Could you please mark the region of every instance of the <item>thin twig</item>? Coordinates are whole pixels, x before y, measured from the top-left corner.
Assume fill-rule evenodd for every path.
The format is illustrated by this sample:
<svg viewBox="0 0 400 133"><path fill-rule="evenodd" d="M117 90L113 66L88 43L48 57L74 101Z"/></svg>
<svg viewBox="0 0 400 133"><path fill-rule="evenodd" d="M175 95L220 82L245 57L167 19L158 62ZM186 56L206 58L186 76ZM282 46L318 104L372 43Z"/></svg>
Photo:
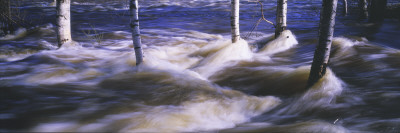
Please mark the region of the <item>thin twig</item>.
<svg viewBox="0 0 400 133"><path fill-rule="evenodd" d="M252 2L256 2L260 5L261 9L260 8L261 14L261 18L257 20L257 21L253 26L251 30L245 37L245 39L249 38L252 34L254 30L255 31L257 28L257 26L262 22L260 21L264 21L268 23L273 25L275 29L276 27L276 25L272 22L266 19L264 15L264 11L262 2L259 0L255 0L257 1L250 1ZM256 35L257 37L257 32Z"/></svg>
<svg viewBox="0 0 400 133"><path fill-rule="evenodd" d="M276 28L276 25L272 22L266 19L264 15L263 4L258 0L256 1L260 4L261 8L261 12L262 16L261 15L262 20L263 20L271 24Z"/></svg>

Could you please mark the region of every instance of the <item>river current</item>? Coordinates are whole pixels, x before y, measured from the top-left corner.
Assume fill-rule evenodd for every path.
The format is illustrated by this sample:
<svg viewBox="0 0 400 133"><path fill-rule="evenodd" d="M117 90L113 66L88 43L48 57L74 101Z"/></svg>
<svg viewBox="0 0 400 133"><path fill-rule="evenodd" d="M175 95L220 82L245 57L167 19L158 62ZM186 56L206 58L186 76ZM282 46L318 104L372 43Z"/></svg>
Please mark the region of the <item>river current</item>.
<svg viewBox="0 0 400 133"><path fill-rule="evenodd" d="M342 14L342 5L339 1L335 30L329 67L326 75L317 83L308 90L304 90L318 37L319 12L321 8L321 0L288 0L288 29L278 38L273 41L274 27L270 24L262 22L253 30L254 25L260 17L260 6L254 1L241 0L240 27L243 39L233 45L230 40L230 2L226 0L139 0L140 8L140 22L145 59L143 65L137 67L131 37L127 4L125 0L96 1L78 0L72 2L72 39L77 42L57 48L55 26L55 7L49 2L37 1L23 2L18 9L26 13L25 20L31 20L30 24L35 26L18 29L15 34L0 38L0 132L19 131L44 132L230 132L400 132L400 42L400 19L387 18L379 24L370 23L366 20L357 19L358 12L356 2L350 1L349 15ZM265 18L274 21L276 1L263 1ZM389 0L389 5L400 3Z"/></svg>

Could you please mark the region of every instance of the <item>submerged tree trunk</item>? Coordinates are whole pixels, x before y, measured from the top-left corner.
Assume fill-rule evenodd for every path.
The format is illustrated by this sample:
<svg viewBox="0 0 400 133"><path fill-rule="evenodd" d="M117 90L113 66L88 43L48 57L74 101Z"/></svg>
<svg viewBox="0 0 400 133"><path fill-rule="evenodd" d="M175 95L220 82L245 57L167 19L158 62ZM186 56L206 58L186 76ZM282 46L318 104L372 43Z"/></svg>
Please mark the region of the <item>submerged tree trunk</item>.
<svg viewBox="0 0 400 133"><path fill-rule="evenodd" d="M369 11L370 11L369 21L372 22L379 22L383 21L385 15L385 11L387 2L387 0L371 0L370 5L371 3L370 7Z"/></svg>
<svg viewBox="0 0 400 133"><path fill-rule="evenodd" d="M60 48L63 44L68 43L72 41L71 34L71 25L70 8L70 4L71 0L57 0L56 4L57 12L57 35L58 45Z"/></svg>
<svg viewBox="0 0 400 133"><path fill-rule="evenodd" d="M348 12L348 8L346 7L348 7L347 2L347 0L343 0L343 7L344 9L343 14L346 16Z"/></svg>
<svg viewBox="0 0 400 133"><path fill-rule="evenodd" d="M232 43L233 43L237 42L240 38L239 20L239 0L231 0L231 29Z"/></svg>
<svg viewBox="0 0 400 133"><path fill-rule="evenodd" d="M326 68L329 60L331 45L333 36L335 21L336 12L337 4L337 0L323 0L323 8L320 15L319 34L319 38L317 47L315 51L313 60L307 85L307 89L308 88L315 84L318 80L324 76L326 72Z"/></svg>
<svg viewBox="0 0 400 133"><path fill-rule="evenodd" d="M130 24L132 32L133 45L134 47L136 59L136 64L137 66L141 64L143 61L143 52L141 44L140 32L139 25L139 18L138 14L139 10L138 0L130 0L130 16L131 20Z"/></svg>
<svg viewBox="0 0 400 133"><path fill-rule="evenodd" d="M1 31L2 31L4 35L11 34L14 32L14 29L12 21L11 10L10 0L0 0L0 25Z"/></svg>
<svg viewBox="0 0 400 133"><path fill-rule="evenodd" d="M360 17L361 19L365 19L368 18L368 11L367 0L359 0L358 3L358 4L360 11Z"/></svg>
<svg viewBox="0 0 400 133"><path fill-rule="evenodd" d="M275 38L279 37L280 34L285 30L286 30L287 24L286 25L287 4L287 0L277 0L276 19L275 37Z"/></svg>

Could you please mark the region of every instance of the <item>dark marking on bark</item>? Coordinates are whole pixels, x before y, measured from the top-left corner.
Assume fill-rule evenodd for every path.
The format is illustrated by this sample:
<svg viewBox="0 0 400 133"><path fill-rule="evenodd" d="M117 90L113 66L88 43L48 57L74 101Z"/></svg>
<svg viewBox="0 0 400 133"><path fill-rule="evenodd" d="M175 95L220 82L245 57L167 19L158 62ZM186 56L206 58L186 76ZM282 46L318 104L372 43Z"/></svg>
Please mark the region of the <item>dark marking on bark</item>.
<svg viewBox="0 0 400 133"><path fill-rule="evenodd" d="M64 43L70 40L68 39L64 39L60 41L63 43Z"/></svg>
<svg viewBox="0 0 400 133"><path fill-rule="evenodd" d="M130 27L132 28L137 27L140 25L137 23L130 23Z"/></svg>

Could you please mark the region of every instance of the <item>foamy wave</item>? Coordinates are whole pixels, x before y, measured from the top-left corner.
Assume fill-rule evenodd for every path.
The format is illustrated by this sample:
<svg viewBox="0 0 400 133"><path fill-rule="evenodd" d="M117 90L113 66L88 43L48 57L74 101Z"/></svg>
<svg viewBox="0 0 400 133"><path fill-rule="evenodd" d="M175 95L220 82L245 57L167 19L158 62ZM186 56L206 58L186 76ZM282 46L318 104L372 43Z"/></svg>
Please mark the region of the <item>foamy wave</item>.
<svg viewBox="0 0 400 133"><path fill-rule="evenodd" d="M290 104L290 105L279 111L278 110L278 114L297 114L310 110L317 108L321 108L328 107L335 102L336 97L340 95L344 87L345 83L342 81L337 77L335 75L329 68L327 68L326 73L323 77L303 94L294 102Z"/></svg>
<svg viewBox="0 0 400 133"><path fill-rule="evenodd" d="M113 108L113 104L111 104L99 107L97 103L90 103L83 105L77 110L61 116L65 118L63 122L57 121L41 123L34 127L31 131L41 132L45 131L50 132L97 132L102 131L135 132L189 132L215 130L227 128L231 128L241 123L248 122L251 118L266 112L274 108L282 102L279 98L271 96L265 96L259 97L246 95L240 92L228 89L219 88L207 81L198 79L181 72L160 70L156 69L148 69L132 74L115 75L113 79L108 79L98 86L117 91L123 89L131 90L135 93L127 94L134 97L136 96L145 95L144 99L150 99L145 103L129 103L127 109ZM74 116L94 114L93 113L101 114L95 118L87 117L80 121L69 117L69 115ZM139 84L143 81L152 83L152 85ZM117 101L127 98L123 95L121 98L113 99ZM87 111L93 109L98 111L93 112ZM142 95L139 90L143 89ZM99 108L105 109L101 112ZM121 97L116 94L109 94ZM135 109L130 109L133 105ZM104 115L103 112L109 112Z"/></svg>
<svg viewBox="0 0 400 133"><path fill-rule="evenodd" d="M290 30L286 30L282 32L282 33L279 37L265 45L259 52L259 54L268 55L270 55L269 56L280 52L285 51L293 47L298 44L298 43L295 36L294 36Z"/></svg>
<svg viewBox="0 0 400 133"><path fill-rule="evenodd" d="M297 132L318 133L349 133L350 131L343 127L339 125L335 125L330 123L319 121L310 121L306 122L301 122L293 124L285 125L277 125L265 124L251 125L248 127L236 128L225 130L220 131L220 132L225 133L230 133L251 132Z"/></svg>
<svg viewBox="0 0 400 133"><path fill-rule="evenodd" d="M130 127L124 129L121 131L149 132L155 132L160 131L175 132L177 131L182 132L213 130L233 127L237 124L242 123L248 121L252 117L256 116L273 108L280 103L279 99L272 97L246 97L240 98L229 99L219 100L208 100L197 103L186 103L182 106L175 107L165 106L161 107L161 110L157 108L149 112L151 113L146 112L146 119L144 119L145 123L136 124L130 125Z"/></svg>
<svg viewBox="0 0 400 133"><path fill-rule="evenodd" d="M342 61L343 59L348 58L357 54L357 52L353 47L357 42L351 40L346 38L340 37L335 37L333 40L332 44L332 48L330 58L331 61L337 63L346 63ZM337 65L341 65L339 64L334 64Z"/></svg>
<svg viewBox="0 0 400 133"><path fill-rule="evenodd" d="M9 34L3 37L0 37L0 40L14 40L20 38L21 38L27 35L27 30L24 28L20 28L16 30L14 34Z"/></svg>
<svg viewBox="0 0 400 133"><path fill-rule="evenodd" d="M113 114L107 115L102 118L97 120L93 123L85 124L80 124L72 121L59 123L58 122L52 123L41 124L33 129L32 131L43 132L41 131L52 132L63 132L67 131L90 132L107 131L132 132L157 132L161 131L166 132L186 132L214 130L233 127L237 124L249 121L250 118L267 111L277 106L280 102L279 98L271 97L263 97L246 96L230 99L225 99L219 100L211 99L199 102L187 102L179 106L167 106L147 107L142 111L119 114ZM121 125L116 125L113 123L118 123Z"/></svg>
<svg viewBox="0 0 400 133"><path fill-rule="evenodd" d="M204 48L208 50L199 50L202 51L217 51L216 53L208 54L207 55L203 60L201 60L199 64L195 67L192 69L198 72L202 75L207 78L220 69L227 65L232 65L231 61L248 60L252 58L253 54L250 50L249 46L245 40L242 39L237 42L232 44L230 41L226 41L222 43L218 44L217 43L214 47L208 48L210 47L206 47ZM208 53L206 52L201 52L204 53ZM219 49L221 50L216 50Z"/></svg>

